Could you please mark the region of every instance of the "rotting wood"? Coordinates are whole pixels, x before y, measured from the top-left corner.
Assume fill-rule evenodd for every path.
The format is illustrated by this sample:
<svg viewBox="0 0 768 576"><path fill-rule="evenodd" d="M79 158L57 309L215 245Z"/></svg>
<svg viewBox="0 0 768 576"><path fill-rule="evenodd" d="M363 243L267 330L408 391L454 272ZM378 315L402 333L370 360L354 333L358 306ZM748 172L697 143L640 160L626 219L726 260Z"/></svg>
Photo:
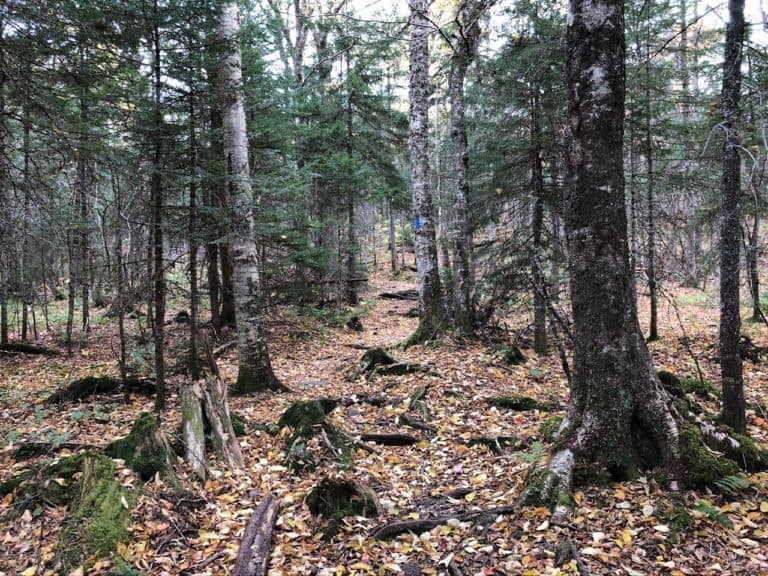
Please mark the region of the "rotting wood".
<svg viewBox="0 0 768 576"><path fill-rule="evenodd" d="M262 500L251 517L245 529L233 571L233 576L249 576L266 575L269 561L269 554L273 531L279 513L279 504L276 497L272 494L267 494Z"/></svg>
<svg viewBox="0 0 768 576"><path fill-rule="evenodd" d="M379 299L384 299L406 301L418 301L418 291L414 289L405 290L394 292L383 292L379 294Z"/></svg>
<svg viewBox="0 0 768 576"><path fill-rule="evenodd" d="M54 443L48 442L37 442L31 441L21 443L14 451L12 457L17 461L30 459L34 457L64 450L76 451L83 450L99 450L103 447L95 445L83 443L71 442Z"/></svg>
<svg viewBox="0 0 768 576"><path fill-rule="evenodd" d="M120 378L109 376L87 376L73 381L54 392L46 399L45 404L56 404L85 399L93 395L114 393L121 389L122 385ZM155 394L155 384L150 380L138 378L130 378L126 380L125 391L147 395Z"/></svg>
<svg viewBox="0 0 768 576"><path fill-rule="evenodd" d="M205 414L211 426L214 451L230 468L240 469L244 467L244 462L238 441L233 429L231 417L227 400L226 384L220 378L206 378L203 388Z"/></svg>

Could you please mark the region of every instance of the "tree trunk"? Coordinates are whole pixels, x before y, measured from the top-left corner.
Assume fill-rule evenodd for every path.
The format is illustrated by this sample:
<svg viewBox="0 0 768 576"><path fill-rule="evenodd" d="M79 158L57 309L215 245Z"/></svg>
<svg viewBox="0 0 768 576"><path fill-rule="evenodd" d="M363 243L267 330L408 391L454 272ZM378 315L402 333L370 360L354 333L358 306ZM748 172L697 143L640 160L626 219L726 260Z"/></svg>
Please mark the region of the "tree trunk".
<svg viewBox="0 0 768 576"><path fill-rule="evenodd" d="M343 269L344 276L343 299L346 304L354 306L358 304L359 300L356 288L357 253L359 248L357 244L355 229L354 190L348 189L346 200L346 213L347 225L345 249L345 257ZM352 99L350 71L350 55L346 53L346 108L345 112L346 132L346 151L349 161L352 160L354 144L353 139L353 122Z"/></svg>
<svg viewBox="0 0 768 576"><path fill-rule="evenodd" d="M574 327L573 377L569 409L539 495L556 507L556 513L565 511L558 495L571 489L574 469L597 471L615 479L627 478L639 469L665 464L678 453L678 429L673 408L656 375L637 320L635 287L629 262L623 168L624 74L624 28L622 0L570 0L567 34L568 59L566 68L568 173L566 187L566 229L570 258L570 274Z"/></svg>
<svg viewBox="0 0 768 576"><path fill-rule="evenodd" d="M188 221L189 255L190 303L190 334L189 367L191 380L196 381L200 379L200 371L198 351L199 309L198 275L197 264L198 245L197 206L198 160L196 125L195 95L190 95L189 139L189 166L190 170L189 193L189 217Z"/></svg>
<svg viewBox="0 0 768 576"><path fill-rule="evenodd" d="M387 199L388 221L389 244L391 273L394 275L398 273L397 248L395 229L395 219L392 199Z"/></svg>
<svg viewBox="0 0 768 576"><path fill-rule="evenodd" d="M151 195L153 238L152 247L153 273L154 323L154 360L156 387L155 410L159 412L165 408L165 367L164 363L165 341L165 294L163 212L163 185L162 176L163 144L162 140L163 120L161 105L162 76L161 69L161 43L159 25L159 11L158 0L154 0L152 36L153 48L154 127L152 138L153 154L151 182Z"/></svg>
<svg viewBox="0 0 768 576"><path fill-rule="evenodd" d="M22 309L21 328L21 341L28 342L28 318L29 314L28 307L31 300L32 291L28 268L30 264L29 243L30 197L31 186L30 173L30 122L28 106L25 105L23 111L23 201L22 228L22 243L21 260L19 268L19 277L21 288Z"/></svg>
<svg viewBox="0 0 768 576"><path fill-rule="evenodd" d="M720 303L721 313L719 338L723 396L723 421L737 432L743 433L745 429L745 404L741 360L739 352L740 322L739 295L740 245L740 138L739 131L742 51L745 25L744 20L744 0L729 0L730 19L726 31L722 94L722 113L725 136L723 147L723 189L720 234Z"/></svg>
<svg viewBox="0 0 768 576"><path fill-rule="evenodd" d="M538 94L532 96L531 120L532 132L532 185L534 196L532 227L533 238L532 271L534 306L534 349L537 354L544 355L548 354L546 317L546 303L545 296L546 292L544 272L542 263L543 259L542 240L544 209L544 198L543 164L541 143L538 119Z"/></svg>
<svg viewBox="0 0 768 576"><path fill-rule="evenodd" d="M115 245L116 261L115 267L118 310L118 320L119 348L118 365L126 403L129 401L129 393L127 385L127 364L125 318L125 279L123 265L122 197L122 193L119 183L119 177L113 165L110 170L113 193L116 205L115 226L116 247Z"/></svg>
<svg viewBox="0 0 768 576"><path fill-rule="evenodd" d="M646 46L645 78L646 114L645 121L647 194L648 238L646 267L650 302L650 319L648 341L658 340L658 303L656 269L656 246L654 187L653 150L651 124L652 107L650 89L650 48Z"/></svg>
<svg viewBox="0 0 768 576"><path fill-rule="evenodd" d="M410 114L409 123L412 193L414 221L415 247L421 317L417 330L409 339L409 344L418 343L432 338L443 329L445 322L445 309L443 305L437 257L433 212L428 170L428 123L429 89L428 82L429 60L428 37L431 24L428 17L426 0L411 0L410 74Z"/></svg>
<svg viewBox="0 0 768 576"><path fill-rule="evenodd" d="M211 141L211 150L213 158L208 169L209 174L214 174L213 178L209 178L206 190L207 199L206 204L212 209L218 209L222 207L219 201L220 195L217 191L222 184L223 180L214 176L221 173L220 165L223 160L224 155L221 143L221 113L214 104L210 113L210 123L212 132ZM213 236L206 244L206 254L208 262L207 275L212 326L218 330L222 325L220 316L221 310L219 268L220 245L215 241L220 237L218 224L209 227L214 231ZM209 70L209 79L216 74L213 70Z"/></svg>
<svg viewBox="0 0 768 576"><path fill-rule="evenodd" d="M240 26L238 5L234 2L225 2L221 7L218 36L224 52L220 61L218 72L221 88L224 151L230 185L230 207L232 220L233 238L229 243L233 261L233 282L238 341L239 368L237 382L232 392L247 393L270 389L275 390L283 388L272 371L263 321L261 274L258 249L254 241L253 199L249 172L248 147L242 87L241 53L239 45L239 34Z"/></svg>
<svg viewBox="0 0 768 576"><path fill-rule="evenodd" d="M4 224L8 216L7 212L8 200L6 196L8 184L5 177L5 171L0 171L0 344L8 344L8 314L10 241L9 227ZM6 132L5 121L5 94L6 72L5 66L0 60L0 151L5 154L5 136ZM4 18L0 14L0 54L4 54Z"/></svg>

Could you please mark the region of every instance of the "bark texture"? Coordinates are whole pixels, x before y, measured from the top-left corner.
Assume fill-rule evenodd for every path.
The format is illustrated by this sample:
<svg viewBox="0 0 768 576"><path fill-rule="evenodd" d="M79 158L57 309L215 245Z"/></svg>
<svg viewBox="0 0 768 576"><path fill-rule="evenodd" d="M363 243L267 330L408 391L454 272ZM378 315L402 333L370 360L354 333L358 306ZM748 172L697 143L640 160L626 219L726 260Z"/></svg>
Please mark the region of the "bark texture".
<svg viewBox="0 0 768 576"><path fill-rule="evenodd" d="M271 367L262 315L261 274L258 249L254 241L254 222L252 189L249 177L248 147L242 83L241 52L239 45L239 10L236 2L225 2L221 8L218 33L223 52L218 72L221 88L221 100L224 152L228 169L231 213L234 231L229 245L233 264L233 284L238 340L239 368L238 377L233 392L245 393L282 388Z"/></svg>
<svg viewBox="0 0 768 576"><path fill-rule="evenodd" d="M729 0L730 20L727 27L722 95L722 124L725 134L723 149L723 187L720 235L720 303L721 313L719 339L723 397L723 422L742 434L745 429L745 406L741 359L739 353L740 319L739 298L740 244L740 137L739 130L742 51L745 25L744 20L744 0Z"/></svg>
<svg viewBox="0 0 768 576"><path fill-rule="evenodd" d="M469 157L467 131L465 119L464 87L468 68L476 55L480 34L479 19L493 0L468 0L461 3L457 16L459 30L456 39L449 83L449 92L451 107L451 122L450 129L453 152L453 166L455 181L453 204L453 281L453 302L454 324L464 335L473 331L473 313L471 295L471 233L469 219L469 201L470 189L468 176L469 168Z"/></svg>
<svg viewBox="0 0 768 576"><path fill-rule="evenodd" d="M415 343L429 339L442 330L445 320L445 310L442 297L437 255L434 219L428 169L428 126L429 88L428 84L429 62L428 38L430 25L426 0L411 0L410 76L409 146L410 150L413 212L414 216L415 248L421 317L419 326L408 342Z"/></svg>
<svg viewBox="0 0 768 576"><path fill-rule="evenodd" d="M638 324L635 287L630 270L623 175L624 63L624 38L623 1L619 0L570 0L567 34L567 141L566 232L570 255L570 276L574 325L574 364L571 403L559 437L559 442L539 491L545 501L563 507L557 496L570 491L575 472L617 479L626 478L641 468L650 468L676 461L679 450L678 416L656 375Z"/></svg>

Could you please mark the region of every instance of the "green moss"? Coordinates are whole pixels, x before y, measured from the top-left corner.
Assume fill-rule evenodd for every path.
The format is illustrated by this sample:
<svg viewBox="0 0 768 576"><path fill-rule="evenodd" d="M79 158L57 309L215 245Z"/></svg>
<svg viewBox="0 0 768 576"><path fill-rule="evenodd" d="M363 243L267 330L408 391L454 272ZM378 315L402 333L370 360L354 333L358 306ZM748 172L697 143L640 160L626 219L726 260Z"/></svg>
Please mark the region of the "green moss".
<svg viewBox="0 0 768 576"><path fill-rule="evenodd" d="M73 497L71 486L74 475L82 470L83 453L62 458L54 462L46 464L36 469L23 471L13 478L0 485L0 496L4 496L10 493L18 491L23 495L23 500L19 510L31 507L39 502L44 501L56 505L67 505Z"/></svg>
<svg viewBox="0 0 768 576"><path fill-rule="evenodd" d="M333 398L307 401L297 401L286 410L278 421L278 428L289 427L293 430L285 444L285 456L289 467L295 471L310 470L316 468L316 461L309 448L309 440L319 434L323 434L333 453L333 457L345 465L350 465L352 461L352 453L349 439L326 420L326 415L332 411L337 404Z"/></svg>
<svg viewBox="0 0 768 576"><path fill-rule="evenodd" d="M114 441L105 448L104 452L114 458L122 459L145 481L151 479L158 472L167 471L170 467L169 452L160 440L160 422L158 416L148 413L142 413L136 421L127 437Z"/></svg>
<svg viewBox="0 0 768 576"><path fill-rule="evenodd" d="M70 513L63 525L57 545L56 560L60 564L62 573L68 573L78 566L90 563L114 550L119 542L126 543L129 539L129 529L130 512L136 501L135 494L126 490L115 479L115 466L111 459L103 455L89 454L83 458L83 472L76 491L75 497L70 507Z"/></svg>
<svg viewBox="0 0 768 576"><path fill-rule="evenodd" d="M508 409L515 411L530 411L538 409L546 411L556 410L560 407L555 403L547 402L540 402L533 398L524 396L502 396L498 397L487 398L487 403L492 406L499 408Z"/></svg>
<svg viewBox="0 0 768 576"><path fill-rule="evenodd" d="M733 454L727 455L749 472L756 472L768 469L768 453L757 445L751 437L745 435L734 433L730 435L739 442L740 448Z"/></svg>
<svg viewBox="0 0 768 576"><path fill-rule="evenodd" d="M510 365L518 365L522 364L526 362L526 358L519 348L514 346L506 347L501 349L498 353L501 359L505 364Z"/></svg>
<svg viewBox="0 0 768 576"><path fill-rule="evenodd" d="M232 426L236 436L245 436L247 433L247 427L248 423L246 419L240 415L236 413L232 412L231 417Z"/></svg>
<svg viewBox="0 0 768 576"><path fill-rule="evenodd" d="M329 522L325 532L326 538L330 538L336 533L343 518L353 516L374 517L378 515L378 508L375 495L371 490L355 482L348 480L333 479L323 478L308 495L306 499L307 506L313 514L325 517Z"/></svg>
<svg viewBox="0 0 768 576"><path fill-rule="evenodd" d="M659 514L659 520L663 523L669 526L669 532L666 539L671 544L679 544L684 538L692 523L692 518L681 497L673 495L671 500Z"/></svg>
<svg viewBox="0 0 768 576"><path fill-rule="evenodd" d="M684 390L680 379L674 373L664 370L659 370L657 374L664 388L671 394L676 397L682 397L684 394Z"/></svg>
<svg viewBox="0 0 768 576"><path fill-rule="evenodd" d="M705 380L703 381L698 378L683 378L680 382L685 393L692 393L707 398L712 397L717 398L721 398L721 392L711 383Z"/></svg>
<svg viewBox="0 0 768 576"><path fill-rule="evenodd" d="M548 442L552 442L556 440L563 417L558 415L548 417L542 423L539 430L539 436L541 440Z"/></svg>
<svg viewBox="0 0 768 576"><path fill-rule="evenodd" d="M692 423L683 422L680 437L680 449L681 473L686 485L693 487L702 487L724 477L738 473L738 466L733 461L715 454L705 446L699 429Z"/></svg>

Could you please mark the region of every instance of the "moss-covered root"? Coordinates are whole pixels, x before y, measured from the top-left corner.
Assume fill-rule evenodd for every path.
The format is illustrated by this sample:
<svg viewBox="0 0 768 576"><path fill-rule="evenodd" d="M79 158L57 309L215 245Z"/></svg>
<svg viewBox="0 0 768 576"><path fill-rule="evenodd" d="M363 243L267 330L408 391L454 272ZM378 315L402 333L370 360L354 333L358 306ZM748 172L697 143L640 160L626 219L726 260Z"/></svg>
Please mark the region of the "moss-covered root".
<svg viewBox="0 0 768 576"><path fill-rule="evenodd" d="M687 437L698 443L705 451L702 441L708 447L721 453L740 468L748 472L758 472L768 469L768 452L759 448L755 442L747 436L735 433L728 429L721 429L709 423L700 422L698 428L688 431ZM721 478L731 474L721 474ZM691 450L693 456L695 451Z"/></svg>
<svg viewBox="0 0 768 576"><path fill-rule="evenodd" d="M497 408L508 409L515 411L532 411L537 409L545 411L559 410L560 406L556 403L539 401L533 398L525 396L502 396L500 397L492 397L487 399L488 404Z"/></svg>
<svg viewBox="0 0 768 576"><path fill-rule="evenodd" d="M69 514L63 525L57 544L56 561L60 573L67 574L79 566L88 564L116 549L118 543L129 541L129 529L130 511L135 504L135 495L128 491L115 480L115 466L111 459L103 455L87 454L82 459L82 473Z"/></svg>
<svg viewBox="0 0 768 576"><path fill-rule="evenodd" d="M24 470L9 480L0 485L0 499L11 493L16 493L16 506L19 511L35 506L41 501L57 505L64 505L69 503L72 498L71 484L74 476L81 471L84 454L72 455L34 469Z"/></svg>
<svg viewBox="0 0 768 576"><path fill-rule="evenodd" d="M551 523L557 525L565 523L572 510L572 490L575 461L574 453L568 447L555 452L547 466L534 472L522 497L522 502L527 505L544 506L552 509Z"/></svg>
<svg viewBox="0 0 768 576"><path fill-rule="evenodd" d="M104 450L107 455L124 460L144 481L149 480L159 472L174 485L179 484L172 466L175 456L160 426L159 418L155 415L148 413L142 413L134 424L128 436L110 443Z"/></svg>
<svg viewBox="0 0 768 576"><path fill-rule="evenodd" d="M417 328L401 345L402 349L406 349L412 346L423 344L436 339L444 332L445 328L444 323L432 318L432 315L424 315L421 319Z"/></svg>

